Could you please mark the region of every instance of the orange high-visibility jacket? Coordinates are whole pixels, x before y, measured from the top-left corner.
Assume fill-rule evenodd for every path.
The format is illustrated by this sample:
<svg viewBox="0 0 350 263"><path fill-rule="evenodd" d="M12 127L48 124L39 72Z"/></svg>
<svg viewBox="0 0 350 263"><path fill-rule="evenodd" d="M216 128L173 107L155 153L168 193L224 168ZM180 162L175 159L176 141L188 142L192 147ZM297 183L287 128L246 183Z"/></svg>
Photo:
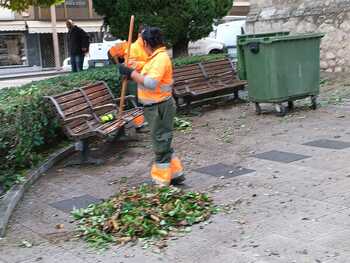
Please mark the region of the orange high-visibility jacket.
<svg viewBox="0 0 350 263"><path fill-rule="evenodd" d="M149 57L144 49L144 43L142 37L140 37L133 43L132 44L130 50L130 54L128 66L129 66L138 71L139 72L141 72L145 64ZM126 50L125 55L126 57L127 51L127 50Z"/></svg>
<svg viewBox="0 0 350 263"><path fill-rule="evenodd" d="M140 102L144 105L148 105L162 102L167 100L172 97L173 73L173 69L171 61L165 47L163 47L158 49L151 55L141 71L141 74L144 75L144 83L138 85L138 97Z"/></svg>
<svg viewBox="0 0 350 263"><path fill-rule="evenodd" d="M125 52L127 49L127 42L124 41L124 42L119 43L110 48L109 51L112 57L118 57L120 58L125 56L126 52Z"/></svg>
<svg viewBox="0 0 350 263"><path fill-rule="evenodd" d="M144 49L144 45L143 40L140 36L135 42L131 44L130 50L130 54L128 66L140 72L145 64L148 58L148 56L145 50ZM127 46L127 42L123 42L117 44L110 49L110 53L112 57L122 57L126 59L128 49Z"/></svg>

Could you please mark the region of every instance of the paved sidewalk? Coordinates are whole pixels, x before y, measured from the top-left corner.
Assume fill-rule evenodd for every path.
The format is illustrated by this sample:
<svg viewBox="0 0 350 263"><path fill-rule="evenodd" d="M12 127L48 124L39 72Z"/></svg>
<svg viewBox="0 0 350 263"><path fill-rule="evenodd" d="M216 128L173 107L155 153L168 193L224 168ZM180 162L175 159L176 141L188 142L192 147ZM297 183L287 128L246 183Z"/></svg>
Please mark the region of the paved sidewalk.
<svg viewBox="0 0 350 263"><path fill-rule="evenodd" d="M11 87L15 87L27 84L31 82L36 81L42 80L55 77L61 75L70 73L66 71L49 70L47 71L40 71L21 73L2 75L0 75L0 89L5 88Z"/></svg>
<svg viewBox="0 0 350 263"><path fill-rule="evenodd" d="M70 168L56 167L34 185L28 192L13 216L7 237L0 241L0 263L61 262L67 263L124 262L146 262L269 263L348 263L350 256L350 165L350 118L347 113L348 106L329 106L316 111L297 111L282 120L271 115L255 116L251 105L221 107L208 111L202 116L192 118L194 127L191 133L177 133L175 147L188 168L188 179L186 185L189 189L209 191L218 205L226 205L228 210L217 215L209 223L193 227L192 232L183 237L169 241L168 246L163 252L151 249L143 250L139 245L114 248L99 254L88 249L82 241L74 240L74 226L68 213L56 209L53 204L59 201L88 195L95 198L106 198L118 191L127 177L127 185L133 186L147 181L151 152L147 136L143 135L138 142L114 145L102 145L103 156L108 163L101 167ZM34 245L29 248L18 247L24 239ZM206 174L209 165L214 165L215 176ZM248 174L230 177L245 170L241 168L249 169ZM64 224L64 229L56 229L57 224ZM307 144L318 144L323 148Z"/></svg>

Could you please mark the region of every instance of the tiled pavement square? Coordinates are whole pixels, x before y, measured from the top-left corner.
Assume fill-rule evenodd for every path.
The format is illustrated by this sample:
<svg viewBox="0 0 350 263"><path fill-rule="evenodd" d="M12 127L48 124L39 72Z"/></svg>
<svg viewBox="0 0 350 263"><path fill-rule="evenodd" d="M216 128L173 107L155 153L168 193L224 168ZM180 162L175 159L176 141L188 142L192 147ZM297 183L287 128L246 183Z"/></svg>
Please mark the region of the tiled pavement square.
<svg viewBox="0 0 350 263"><path fill-rule="evenodd" d="M52 203L49 205L64 212L69 213L73 210L76 209L85 208L89 206L91 204L97 203L101 201L101 199L88 195L84 195L82 196L76 197L69 199L64 200L53 203Z"/></svg>
<svg viewBox="0 0 350 263"><path fill-rule="evenodd" d="M338 140L334 140L320 139L322 140L317 140L305 143L303 145L316 147L329 149L340 150L350 148L350 142L347 142Z"/></svg>
<svg viewBox="0 0 350 263"><path fill-rule="evenodd" d="M225 165L225 164L220 163L218 164L212 165L205 167L200 168L195 170L195 172L206 174L217 177L227 177L227 178L239 176L249 174L255 172L255 170L247 169L242 167Z"/></svg>
<svg viewBox="0 0 350 263"><path fill-rule="evenodd" d="M311 157L309 156L298 154L293 153L278 151L274 150L272 151L266 152L258 154L253 157L255 157L259 159L269 160L272 161L284 163L291 163L297 161L298 161L309 158Z"/></svg>

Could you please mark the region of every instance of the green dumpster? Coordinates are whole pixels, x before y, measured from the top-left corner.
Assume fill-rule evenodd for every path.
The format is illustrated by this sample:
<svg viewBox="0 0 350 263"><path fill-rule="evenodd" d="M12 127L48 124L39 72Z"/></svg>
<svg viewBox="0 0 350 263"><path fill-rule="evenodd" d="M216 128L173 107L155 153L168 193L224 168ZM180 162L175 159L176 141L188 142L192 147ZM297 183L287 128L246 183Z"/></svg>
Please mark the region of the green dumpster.
<svg viewBox="0 0 350 263"><path fill-rule="evenodd" d="M274 103L278 116L284 116L288 109L282 104L287 101L289 108L293 108L293 101L311 96L312 109L316 109L317 105L317 95L319 94L320 78L320 42L324 34L315 33L313 34L307 34L254 38L241 39L240 44L243 48L248 85L248 93L250 101L255 102L257 114L261 113L260 103Z"/></svg>
<svg viewBox="0 0 350 263"><path fill-rule="evenodd" d="M259 38L282 36L288 35L291 34L287 31L282 31L280 32L267 33L255 34L250 34L238 35L237 38L237 65L238 75L240 80L247 80L247 77L245 63L245 59L243 45L239 44L241 43L245 43L246 39Z"/></svg>

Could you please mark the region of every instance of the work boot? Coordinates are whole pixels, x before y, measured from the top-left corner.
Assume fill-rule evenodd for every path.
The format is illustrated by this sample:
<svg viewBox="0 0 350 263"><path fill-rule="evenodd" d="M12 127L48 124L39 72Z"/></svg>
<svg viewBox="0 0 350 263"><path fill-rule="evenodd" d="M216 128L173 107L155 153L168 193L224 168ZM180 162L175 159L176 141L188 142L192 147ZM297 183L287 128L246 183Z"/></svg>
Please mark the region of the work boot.
<svg viewBox="0 0 350 263"><path fill-rule="evenodd" d="M185 176L182 163L181 163L180 159L173 154L170 165L171 175L172 181L171 179L171 184L174 185L182 184L186 179Z"/></svg>
<svg viewBox="0 0 350 263"><path fill-rule="evenodd" d="M168 163L156 163L152 165L151 172L151 176L154 183L162 187L169 186L171 182L171 175L170 164Z"/></svg>

